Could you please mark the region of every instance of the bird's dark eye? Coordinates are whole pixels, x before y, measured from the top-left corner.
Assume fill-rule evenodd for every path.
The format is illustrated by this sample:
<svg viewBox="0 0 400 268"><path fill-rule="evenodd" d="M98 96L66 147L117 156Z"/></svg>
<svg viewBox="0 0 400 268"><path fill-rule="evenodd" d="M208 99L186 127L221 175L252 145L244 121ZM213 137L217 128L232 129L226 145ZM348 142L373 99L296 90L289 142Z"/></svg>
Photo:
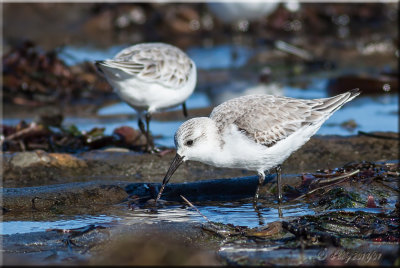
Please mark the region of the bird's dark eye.
<svg viewBox="0 0 400 268"><path fill-rule="evenodd" d="M188 140L187 142L186 140L186 145L189 146L193 145L193 140Z"/></svg>

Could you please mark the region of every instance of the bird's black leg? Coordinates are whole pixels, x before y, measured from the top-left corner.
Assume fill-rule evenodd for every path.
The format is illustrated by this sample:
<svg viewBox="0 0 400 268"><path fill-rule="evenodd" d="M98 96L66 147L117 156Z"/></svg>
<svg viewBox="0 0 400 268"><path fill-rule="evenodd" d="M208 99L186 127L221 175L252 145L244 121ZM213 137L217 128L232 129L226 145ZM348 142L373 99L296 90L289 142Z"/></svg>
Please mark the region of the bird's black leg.
<svg viewBox="0 0 400 268"><path fill-rule="evenodd" d="M253 206L256 207L258 200L260 187L263 185L265 178L265 174L263 173L259 173L258 176L258 183L257 188L255 194L253 198Z"/></svg>
<svg viewBox="0 0 400 268"><path fill-rule="evenodd" d="M149 124L151 119L151 115L150 113L146 113L145 117L146 119L146 127L147 129L145 133L147 142L147 146L146 150L149 152L153 152L154 148L154 145L153 140L150 134Z"/></svg>
<svg viewBox="0 0 400 268"><path fill-rule="evenodd" d="M140 117L139 115L138 124L139 128L144 136L145 134L146 136L145 126L143 122Z"/></svg>
<svg viewBox="0 0 400 268"><path fill-rule="evenodd" d="M278 203L281 204L282 202L282 193L281 176L281 172L282 170L281 165L279 165L276 167L277 179L278 196Z"/></svg>
<svg viewBox="0 0 400 268"><path fill-rule="evenodd" d="M146 139L146 151L149 151L149 147L148 136L147 132L145 128L145 126L142 120L141 121L141 116L139 116L138 123L139 128L143 135L145 135Z"/></svg>
<svg viewBox="0 0 400 268"><path fill-rule="evenodd" d="M265 225L265 222L262 216L262 214L260 210L257 206L253 205L253 207L256 213L259 220L259 225L261 226Z"/></svg>
<svg viewBox="0 0 400 268"><path fill-rule="evenodd" d="M182 105L183 113L186 118L188 115L187 108L185 102L183 102Z"/></svg>

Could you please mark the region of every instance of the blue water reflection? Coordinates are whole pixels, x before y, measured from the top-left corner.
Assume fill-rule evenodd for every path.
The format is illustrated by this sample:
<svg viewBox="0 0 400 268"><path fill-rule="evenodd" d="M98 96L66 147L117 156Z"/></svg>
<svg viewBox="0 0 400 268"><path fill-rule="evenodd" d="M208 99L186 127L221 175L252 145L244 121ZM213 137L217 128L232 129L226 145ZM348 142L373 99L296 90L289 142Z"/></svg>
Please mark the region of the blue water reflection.
<svg viewBox="0 0 400 268"><path fill-rule="evenodd" d="M71 229L84 227L91 224L95 224L110 223L119 220L119 218L110 216L103 215L93 216L85 215L85 216L63 217L59 220L51 221L6 221L0 222L0 234L4 235L8 235L20 233L43 232L49 229Z"/></svg>
<svg viewBox="0 0 400 268"><path fill-rule="evenodd" d="M246 47L242 46L234 46L224 44L226 45L221 45L209 47L198 47L190 48L186 51L189 56L195 62L198 69L210 70L211 69L224 69L235 68L240 67L246 64L249 59L254 53L251 48Z"/></svg>
<svg viewBox="0 0 400 268"><path fill-rule="evenodd" d="M85 47L81 47L67 46L62 49L59 54L59 58L63 60L66 64L70 66L78 64L86 61L91 62L98 60L102 60L112 58L121 50L127 46L125 45L119 45L117 46L113 46L106 49L97 49L90 46Z"/></svg>

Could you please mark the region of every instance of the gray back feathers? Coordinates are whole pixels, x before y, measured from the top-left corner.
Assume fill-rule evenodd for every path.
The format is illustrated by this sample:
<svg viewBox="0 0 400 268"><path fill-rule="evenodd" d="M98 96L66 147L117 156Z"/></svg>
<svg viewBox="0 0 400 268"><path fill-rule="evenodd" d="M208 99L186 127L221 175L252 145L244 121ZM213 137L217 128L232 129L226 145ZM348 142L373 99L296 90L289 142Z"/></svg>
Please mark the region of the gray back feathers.
<svg viewBox="0 0 400 268"><path fill-rule="evenodd" d="M267 146L271 146L277 142L287 137L301 128L306 125L316 124L327 119L338 109L344 104L360 94L359 89L355 89L348 92L332 97L328 98L308 100L268 95L252 95L239 97L225 102L214 108L210 116L211 119L215 121L221 134L228 125L233 124L248 137L258 143Z"/></svg>
<svg viewBox="0 0 400 268"><path fill-rule="evenodd" d="M132 46L125 49L118 53L114 58L103 62L104 65L113 68L118 68L143 80L150 83L156 82L171 88L179 88L185 84L188 80L194 65L191 59L180 49L171 45L160 43L145 43Z"/></svg>

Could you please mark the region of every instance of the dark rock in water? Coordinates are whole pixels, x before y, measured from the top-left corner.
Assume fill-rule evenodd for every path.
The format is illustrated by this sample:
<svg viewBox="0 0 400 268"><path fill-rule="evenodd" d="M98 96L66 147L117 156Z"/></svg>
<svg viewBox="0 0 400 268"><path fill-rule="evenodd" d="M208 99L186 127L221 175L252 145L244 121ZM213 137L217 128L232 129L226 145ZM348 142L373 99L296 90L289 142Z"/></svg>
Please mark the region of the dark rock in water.
<svg viewBox="0 0 400 268"><path fill-rule="evenodd" d="M371 194L370 196L369 194L367 202L366 207L371 208L375 208L377 207L375 201L374 202L374 198Z"/></svg>
<svg viewBox="0 0 400 268"><path fill-rule="evenodd" d="M253 229L246 232L246 235L249 236L261 237L266 238L266 237L270 238L273 237L277 237L283 231L282 222L278 221L274 222L272 222L267 225L268 226L263 226L262 228L258 229Z"/></svg>
<svg viewBox="0 0 400 268"><path fill-rule="evenodd" d="M253 196L257 186L258 180L257 176L253 176L249 177L233 178L207 180L203 180L190 183L181 183L167 184L161 198L162 199L170 201L182 201L181 195L187 197L192 201L223 200L235 200ZM134 183L126 186L126 191L131 195L156 197L157 193L161 186L161 183L151 185L140 183ZM295 182L294 178L285 176L281 179L288 184L294 184ZM265 182L271 183L276 182L273 175L268 175ZM151 187L158 188L157 192L151 193ZM147 203L151 204L155 200L151 199Z"/></svg>
<svg viewBox="0 0 400 268"><path fill-rule="evenodd" d="M21 188L4 188L2 193L3 201L3 206L11 211L31 210L44 211L59 209L66 209L70 207L83 206L89 207L96 205L107 205L119 203L128 197L128 195L124 189L116 183L98 182L93 182L62 184L45 186Z"/></svg>
<svg viewBox="0 0 400 268"><path fill-rule="evenodd" d="M122 126L115 129L114 128L113 134L118 136L122 141L122 143L128 144L141 146L146 144L146 139L144 135L138 130L133 129L132 127L126 126Z"/></svg>
<svg viewBox="0 0 400 268"><path fill-rule="evenodd" d="M378 76L356 75L344 75L336 78L331 79L328 84L327 88L330 95L336 95L348 91L349 89L358 88L362 91L362 94L372 94L370 95L389 93L398 93L398 78L393 76L382 75Z"/></svg>

